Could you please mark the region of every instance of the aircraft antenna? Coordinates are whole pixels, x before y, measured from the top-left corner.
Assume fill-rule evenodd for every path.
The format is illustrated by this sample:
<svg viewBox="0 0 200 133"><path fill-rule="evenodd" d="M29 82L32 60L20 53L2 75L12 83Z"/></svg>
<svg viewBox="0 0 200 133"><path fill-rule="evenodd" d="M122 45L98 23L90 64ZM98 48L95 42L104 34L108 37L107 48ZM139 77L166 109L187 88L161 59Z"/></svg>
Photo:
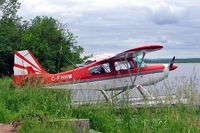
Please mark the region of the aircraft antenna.
<svg viewBox="0 0 200 133"><path fill-rule="evenodd" d="M62 45L61 45L59 53L60 55L59 56L59 60L58 65L59 63L59 68L60 70L61 59L62 49ZM75 68L76 66L67 56L66 58Z"/></svg>
<svg viewBox="0 0 200 133"><path fill-rule="evenodd" d="M75 67L77 67L69 58L65 58Z"/></svg>

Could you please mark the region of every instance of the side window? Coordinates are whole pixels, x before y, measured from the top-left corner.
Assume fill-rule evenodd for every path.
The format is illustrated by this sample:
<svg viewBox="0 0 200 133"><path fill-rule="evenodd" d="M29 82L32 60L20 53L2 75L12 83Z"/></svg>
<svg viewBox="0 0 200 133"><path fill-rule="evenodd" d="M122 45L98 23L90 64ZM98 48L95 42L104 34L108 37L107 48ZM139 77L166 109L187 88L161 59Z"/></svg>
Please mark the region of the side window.
<svg viewBox="0 0 200 133"><path fill-rule="evenodd" d="M88 69L92 75L101 74L110 73L111 71L109 64L110 63L104 63L104 64L91 67Z"/></svg>
<svg viewBox="0 0 200 133"><path fill-rule="evenodd" d="M133 69L134 68L134 64L132 62L128 61L119 61L115 62L115 67L116 71L123 70Z"/></svg>

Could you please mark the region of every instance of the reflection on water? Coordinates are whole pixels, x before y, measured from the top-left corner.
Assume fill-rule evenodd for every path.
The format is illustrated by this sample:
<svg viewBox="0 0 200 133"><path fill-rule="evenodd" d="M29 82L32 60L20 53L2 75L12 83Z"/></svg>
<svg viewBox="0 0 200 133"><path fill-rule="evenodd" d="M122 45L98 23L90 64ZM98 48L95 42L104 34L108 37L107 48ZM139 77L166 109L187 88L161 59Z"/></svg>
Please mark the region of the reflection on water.
<svg viewBox="0 0 200 133"><path fill-rule="evenodd" d="M170 72L169 77L163 81L159 82L158 84L146 87L149 90L156 95L166 95L170 94L183 95L179 93L181 93L185 91L183 90L187 91L187 89L197 89L197 92L198 93L200 94L200 63L178 63L180 64L175 64L179 67L175 70ZM104 98L100 92L95 90L72 90L72 101L86 101L104 100ZM139 97L140 95L138 91L136 90L131 90L129 96L132 97ZM112 93L116 93L117 92L112 92L108 95L115 95ZM196 90L192 90L195 91L196 91Z"/></svg>

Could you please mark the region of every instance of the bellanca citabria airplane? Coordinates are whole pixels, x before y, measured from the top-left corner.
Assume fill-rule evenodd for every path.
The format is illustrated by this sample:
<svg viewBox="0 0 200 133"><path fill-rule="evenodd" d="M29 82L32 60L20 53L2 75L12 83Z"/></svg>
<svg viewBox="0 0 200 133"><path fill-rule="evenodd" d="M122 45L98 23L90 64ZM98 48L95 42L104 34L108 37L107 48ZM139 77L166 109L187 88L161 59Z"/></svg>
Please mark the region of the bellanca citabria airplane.
<svg viewBox="0 0 200 133"><path fill-rule="evenodd" d="M158 82L163 80L168 77L169 72L177 68L174 64L175 56L172 60L170 64L144 64L144 58L147 53L159 50L164 47L160 45L145 45L133 48L118 54L103 54L87 59L83 64L78 64L75 69L59 73L54 74L50 74L46 72L36 59L31 52L27 50L19 51L15 52L14 59L14 86L22 86L26 84L41 84L48 88L61 89L95 89L101 91L103 95L108 101L112 102L112 99L118 95L136 87L145 98L144 92L145 90L142 86L152 85ZM119 92L115 95L111 97L107 95L106 91L110 90L118 90Z"/></svg>

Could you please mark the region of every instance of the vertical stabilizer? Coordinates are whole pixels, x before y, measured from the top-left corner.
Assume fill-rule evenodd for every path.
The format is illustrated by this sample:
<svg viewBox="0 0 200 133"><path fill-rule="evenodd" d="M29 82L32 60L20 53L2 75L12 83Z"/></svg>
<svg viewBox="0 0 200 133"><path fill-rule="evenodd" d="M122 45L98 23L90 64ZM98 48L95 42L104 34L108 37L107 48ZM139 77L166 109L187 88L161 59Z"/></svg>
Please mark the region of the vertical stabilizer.
<svg viewBox="0 0 200 133"><path fill-rule="evenodd" d="M45 71L33 55L29 50L21 50L23 51L19 51L15 52L14 59L14 69L13 67L14 73L14 86L21 85L23 85L26 81L27 83L27 79L31 77L39 78L41 79L44 74L46 73Z"/></svg>

